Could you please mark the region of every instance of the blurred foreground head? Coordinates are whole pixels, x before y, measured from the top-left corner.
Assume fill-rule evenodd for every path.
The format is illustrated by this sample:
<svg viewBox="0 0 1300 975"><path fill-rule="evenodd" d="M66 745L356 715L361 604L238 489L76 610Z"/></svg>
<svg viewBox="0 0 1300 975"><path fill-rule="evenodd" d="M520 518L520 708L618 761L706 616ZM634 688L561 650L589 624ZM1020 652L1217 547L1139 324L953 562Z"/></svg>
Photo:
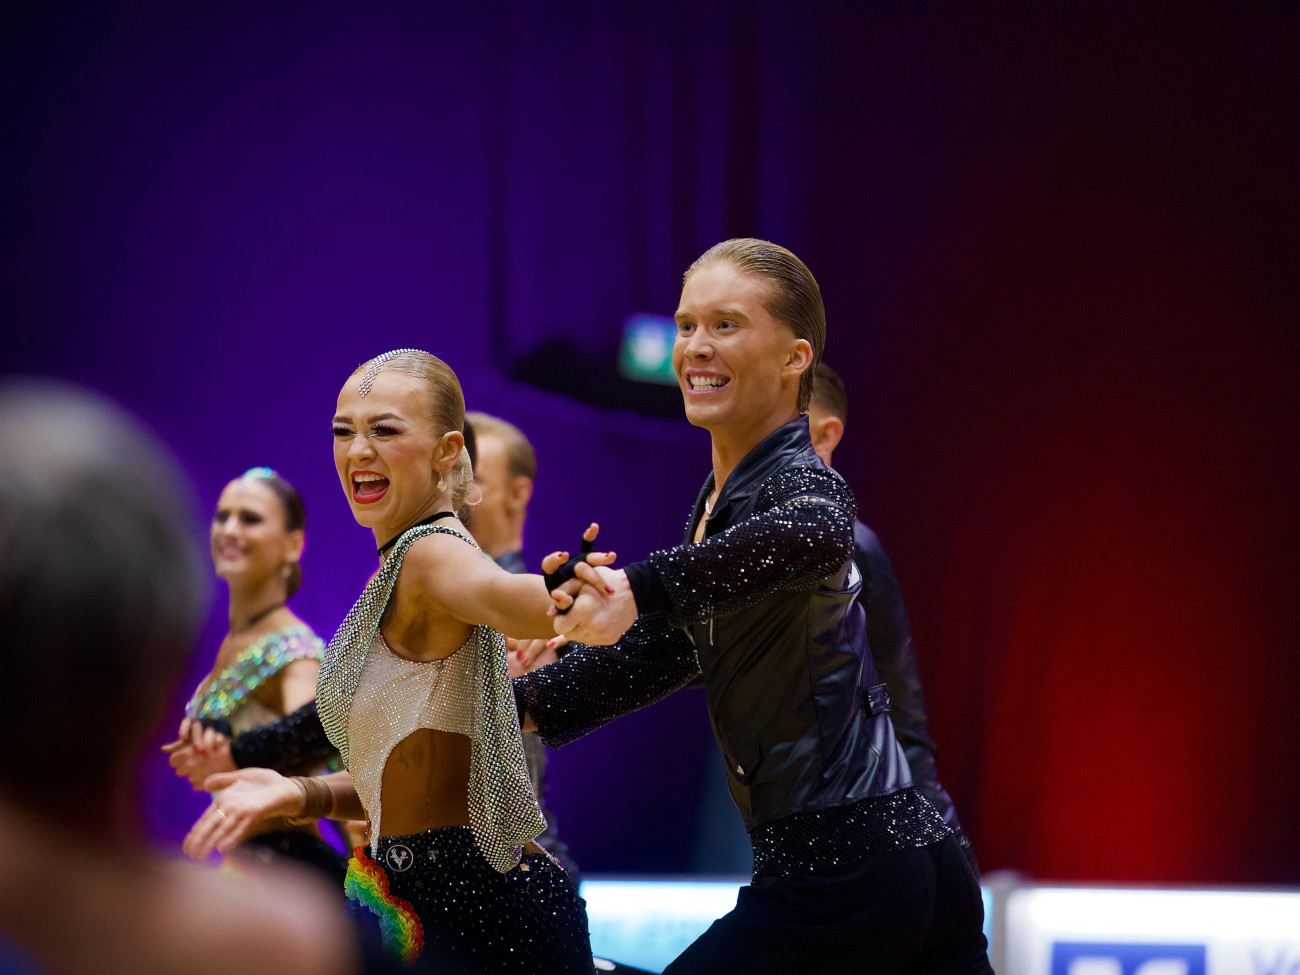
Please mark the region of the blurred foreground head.
<svg viewBox="0 0 1300 975"><path fill-rule="evenodd" d="M0 481L0 750L0 799L64 820L95 821L95 805L129 785L137 748L157 726L174 679L194 637L206 595L199 553L188 533L189 492L165 448L135 420L104 399L69 386L45 382L0 382L0 451L7 473Z"/></svg>

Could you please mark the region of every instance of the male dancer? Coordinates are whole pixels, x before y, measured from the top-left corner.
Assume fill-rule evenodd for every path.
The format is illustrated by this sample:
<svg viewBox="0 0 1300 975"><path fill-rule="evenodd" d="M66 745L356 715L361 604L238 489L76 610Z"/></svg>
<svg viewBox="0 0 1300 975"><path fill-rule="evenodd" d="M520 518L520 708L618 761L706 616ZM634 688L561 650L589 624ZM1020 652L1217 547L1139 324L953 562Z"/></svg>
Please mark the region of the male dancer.
<svg viewBox="0 0 1300 975"><path fill-rule="evenodd" d="M920 673L909 620L892 566L875 533L859 519L854 524L853 559L863 578L862 602L866 611L867 638L876 670L890 697L890 715L897 737L907 758L915 787L931 802L957 838L978 877L978 868L971 844L960 824L952 800L937 779L935 760L938 749L929 733ZM839 375L823 361L816 366L813 393L808 414L810 436L814 450L828 467L832 466L832 456L843 435L847 419L847 392Z"/></svg>
<svg viewBox="0 0 1300 975"><path fill-rule="evenodd" d="M850 557L855 510L851 492L812 450L805 416L826 334L820 291L807 267L786 249L745 238L711 247L685 274L673 358L689 421L711 433L713 469L696 502L685 543L614 572L581 569L556 591L558 633L585 643L556 663L515 680L523 720L551 743L562 744L703 677L710 717L728 768L730 790L750 832L755 858L753 883L742 889L735 910L719 920L666 970L670 973L714 972L726 964L748 972L859 972L866 957L875 972L989 972L978 886L956 840L932 806L915 790L866 646L860 576Z"/></svg>
<svg viewBox="0 0 1300 975"><path fill-rule="evenodd" d="M482 412L471 412L466 415L466 428L473 431L476 440L475 479L481 492L481 500L473 509L470 531L481 548L502 568L511 573L528 572L522 551L524 531L536 473L536 458L534 448L520 429L507 421ZM554 815L546 805L546 748L536 733L526 731L523 735L524 754L533 788L547 823L547 829L535 842L559 860L576 883L580 883L580 873L566 844L560 839ZM517 654L511 653L512 675Z"/></svg>

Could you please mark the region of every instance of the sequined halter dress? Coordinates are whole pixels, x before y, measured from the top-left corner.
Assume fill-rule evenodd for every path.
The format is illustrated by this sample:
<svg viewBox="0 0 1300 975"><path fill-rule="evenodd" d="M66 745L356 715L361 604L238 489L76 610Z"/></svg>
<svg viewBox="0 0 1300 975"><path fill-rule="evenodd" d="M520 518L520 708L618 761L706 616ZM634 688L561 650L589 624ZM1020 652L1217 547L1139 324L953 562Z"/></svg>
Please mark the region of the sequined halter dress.
<svg viewBox="0 0 1300 975"><path fill-rule="evenodd" d="M567 973L592 971L585 907L572 880L552 857L523 849L546 828L529 780L501 634L485 626L475 626L466 642L447 658L421 662L396 655L378 628L411 544L429 535L446 534L475 545L465 534L434 524L408 529L393 546L327 648L318 683L317 703L323 726L352 773L354 785L371 821L371 846L357 848L349 865L345 891L360 921L375 921L385 944L410 963L423 954L432 963L445 961L467 972ZM388 757L397 745L420 728L465 735L471 744L468 802L470 827L448 826L404 836L381 836L383 771Z"/></svg>
<svg viewBox="0 0 1300 975"><path fill-rule="evenodd" d="M259 701L256 692L297 660L321 660L325 643L306 624L296 623L259 637L228 665L198 687L185 707L186 716L235 735L275 723L283 716ZM276 828L257 834L244 841L227 861L228 868L239 872L252 861L270 863L283 858L303 862L336 882L344 876L345 865L340 854L324 841L316 827L278 823ZM288 774L322 774L337 766L337 755L322 761L317 757L286 754L282 769Z"/></svg>

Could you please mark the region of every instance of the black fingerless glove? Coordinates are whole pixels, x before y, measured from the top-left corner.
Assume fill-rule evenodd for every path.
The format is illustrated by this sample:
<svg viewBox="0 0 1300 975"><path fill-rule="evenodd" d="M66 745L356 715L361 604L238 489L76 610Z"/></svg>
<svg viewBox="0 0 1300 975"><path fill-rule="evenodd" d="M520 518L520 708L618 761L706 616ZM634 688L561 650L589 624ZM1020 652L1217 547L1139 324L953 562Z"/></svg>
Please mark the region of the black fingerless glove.
<svg viewBox="0 0 1300 975"><path fill-rule="evenodd" d="M572 557L553 572L544 574L543 577L548 593L553 591L575 577L577 565L586 561L586 556L594 550L594 541L588 541L584 536L582 540L579 555ZM568 613L572 606L565 609L557 609L557 614L562 615Z"/></svg>

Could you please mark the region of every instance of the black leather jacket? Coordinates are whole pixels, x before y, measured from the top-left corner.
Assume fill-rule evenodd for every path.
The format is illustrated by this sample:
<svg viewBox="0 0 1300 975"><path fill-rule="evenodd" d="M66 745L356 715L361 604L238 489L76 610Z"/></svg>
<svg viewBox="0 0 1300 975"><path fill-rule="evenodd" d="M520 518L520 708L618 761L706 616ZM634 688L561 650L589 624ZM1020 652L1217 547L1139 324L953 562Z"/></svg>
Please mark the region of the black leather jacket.
<svg viewBox="0 0 1300 975"><path fill-rule="evenodd" d="M515 681L517 697L549 744L562 745L619 716L658 700L702 675L712 726L728 766L730 791L749 829L797 812L825 809L900 790L912 782L905 757L894 736L867 645L860 575L851 558L856 507L848 487L813 451L803 415L770 434L739 463L726 482L699 544L690 542L713 483L711 474L696 500L683 545L626 567L641 616L615 647L577 647L562 660Z"/></svg>
<svg viewBox="0 0 1300 975"><path fill-rule="evenodd" d="M863 578L864 595L860 598L866 608L868 641L879 678L885 685L890 698L890 717L907 759L916 788L929 800L958 839L974 868L975 858L959 820L952 800L938 779L935 760L937 749L929 731L916 651L900 587L889 559L874 532L859 520L855 525L853 557Z"/></svg>

